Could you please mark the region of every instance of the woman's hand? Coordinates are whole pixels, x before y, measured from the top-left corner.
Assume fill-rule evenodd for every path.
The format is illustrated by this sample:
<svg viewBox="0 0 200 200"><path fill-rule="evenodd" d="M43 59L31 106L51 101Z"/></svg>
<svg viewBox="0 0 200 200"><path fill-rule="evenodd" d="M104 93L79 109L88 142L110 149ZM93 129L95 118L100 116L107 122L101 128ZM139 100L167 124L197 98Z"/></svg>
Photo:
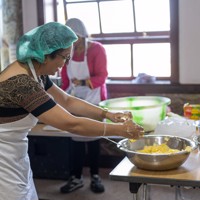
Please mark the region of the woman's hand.
<svg viewBox="0 0 200 200"><path fill-rule="evenodd" d="M81 85L81 81L75 78L71 80L74 85L76 86L80 86Z"/></svg>
<svg viewBox="0 0 200 200"><path fill-rule="evenodd" d="M142 127L139 125L135 123L131 120L128 120L124 122L125 128L125 134L127 135L123 136L131 139L138 139L142 137L143 137L144 133L144 131L143 127Z"/></svg>
<svg viewBox="0 0 200 200"><path fill-rule="evenodd" d="M132 117L133 119L132 113L129 111L113 113L109 111L109 112L106 113L106 118L112 121L113 122L117 123L122 122L124 126L124 131L123 129L124 137L132 139L138 139L144 136L144 131L143 127L142 127L134 122L133 123Z"/></svg>
<svg viewBox="0 0 200 200"><path fill-rule="evenodd" d="M88 86L87 80L88 82L87 78L86 80L79 80L75 78L71 80L72 82L75 86L75 87L78 86Z"/></svg>
<svg viewBox="0 0 200 200"><path fill-rule="evenodd" d="M107 112L106 117L107 119L111 120L111 121L116 123L119 122L124 122L128 120L131 120L132 118L132 113L128 111L124 111L126 112L116 112L118 113Z"/></svg>

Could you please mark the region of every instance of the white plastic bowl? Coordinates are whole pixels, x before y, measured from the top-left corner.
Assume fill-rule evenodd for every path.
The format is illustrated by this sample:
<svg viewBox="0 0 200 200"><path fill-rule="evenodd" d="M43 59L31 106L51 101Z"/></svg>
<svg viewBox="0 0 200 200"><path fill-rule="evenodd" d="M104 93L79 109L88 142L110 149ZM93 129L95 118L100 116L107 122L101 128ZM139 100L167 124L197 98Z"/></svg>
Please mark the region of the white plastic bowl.
<svg viewBox="0 0 200 200"><path fill-rule="evenodd" d="M109 110L117 112L118 111L131 111L133 116L133 121L142 126L146 132L153 131L154 131L155 127L157 126L158 122L164 119L166 115L167 106L171 103L170 99L166 97L154 96L133 96L131 97L125 97L109 99L101 102L98 104L102 107L110 109Z"/></svg>

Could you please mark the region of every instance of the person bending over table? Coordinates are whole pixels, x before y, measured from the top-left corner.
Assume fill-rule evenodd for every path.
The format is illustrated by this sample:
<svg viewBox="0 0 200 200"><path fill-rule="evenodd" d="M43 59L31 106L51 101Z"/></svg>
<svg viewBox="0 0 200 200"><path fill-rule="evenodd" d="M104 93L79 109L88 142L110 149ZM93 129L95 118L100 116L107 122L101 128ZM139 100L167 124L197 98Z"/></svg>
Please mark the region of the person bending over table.
<svg viewBox="0 0 200 200"><path fill-rule="evenodd" d="M77 36L68 26L55 22L50 22L35 28L24 34L18 41L16 53L17 60L7 66L0 74L0 178L0 197L4 200L38 200L37 194L33 180L28 153L28 141L27 137L28 133L39 121L65 131L84 136L93 136L91 137L104 136L119 135L126 138L139 138L143 133L143 128L139 126L130 120L124 122L123 118L123 113L112 113L90 103L67 94L50 80L49 75L54 75L65 63L69 61L73 43L77 40ZM109 124L100 121L105 117L114 122Z"/></svg>

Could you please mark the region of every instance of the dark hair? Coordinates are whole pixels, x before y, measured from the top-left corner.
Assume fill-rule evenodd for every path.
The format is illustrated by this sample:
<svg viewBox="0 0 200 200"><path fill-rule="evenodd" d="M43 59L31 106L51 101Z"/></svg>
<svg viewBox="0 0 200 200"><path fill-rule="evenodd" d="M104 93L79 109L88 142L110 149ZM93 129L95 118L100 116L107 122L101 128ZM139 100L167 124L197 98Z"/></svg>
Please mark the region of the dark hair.
<svg viewBox="0 0 200 200"><path fill-rule="evenodd" d="M49 55L52 60L53 59L55 58L57 54L61 53L64 49L59 49L54 51L50 54Z"/></svg>

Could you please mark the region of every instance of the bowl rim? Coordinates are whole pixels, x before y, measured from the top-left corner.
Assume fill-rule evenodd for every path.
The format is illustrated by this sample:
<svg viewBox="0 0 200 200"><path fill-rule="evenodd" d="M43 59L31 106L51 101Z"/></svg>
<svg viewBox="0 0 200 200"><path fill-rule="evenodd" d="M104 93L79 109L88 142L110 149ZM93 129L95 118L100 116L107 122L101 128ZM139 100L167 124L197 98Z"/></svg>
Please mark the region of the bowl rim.
<svg viewBox="0 0 200 200"><path fill-rule="evenodd" d="M196 143L197 147L200 143L199 139L200 137L200 135L196 135L193 137L193 141Z"/></svg>
<svg viewBox="0 0 200 200"><path fill-rule="evenodd" d="M121 150L127 153L137 153L137 155L144 155L161 156L171 156L185 154L189 154L193 151L197 149L198 147L197 143L193 140L188 138L176 136L168 135L145 135L142 137L164 137L177 138L188 141L189 142L192 144L192 148L191 151L189 151L183 150L178 152L172 153L152 153L152 154L140 152L135 151L131 150L129 150L123 147L122 143L125 141L129 140L129 138L127 138L123 139L118 142L117 147Z"/></svg>
<svg viewBox="0 0 200 200"><path fill-rule="evenodd" d="M170 104L171 103L171 99L167 97L159 96L128 96L126 97L112 98L105 100L101 101L99 104L99 106L104 107L109 107L111 109L115 109L120 110L118 109L127 110L127 109L130 110L130 109L133 110L146 109L160 107L162 105L166 105L166 106ZM112 102L117 102L123 99L125 98L130 99L130 98L135 99L141 99L139 100L146 99L144 100L153 99L151 100L159 99L164 101L159 103L160 104L146 106L142 106L126 107L128 106L124 107L120 106L121 107L111 107L106 105L107 103Z"/></svg>

